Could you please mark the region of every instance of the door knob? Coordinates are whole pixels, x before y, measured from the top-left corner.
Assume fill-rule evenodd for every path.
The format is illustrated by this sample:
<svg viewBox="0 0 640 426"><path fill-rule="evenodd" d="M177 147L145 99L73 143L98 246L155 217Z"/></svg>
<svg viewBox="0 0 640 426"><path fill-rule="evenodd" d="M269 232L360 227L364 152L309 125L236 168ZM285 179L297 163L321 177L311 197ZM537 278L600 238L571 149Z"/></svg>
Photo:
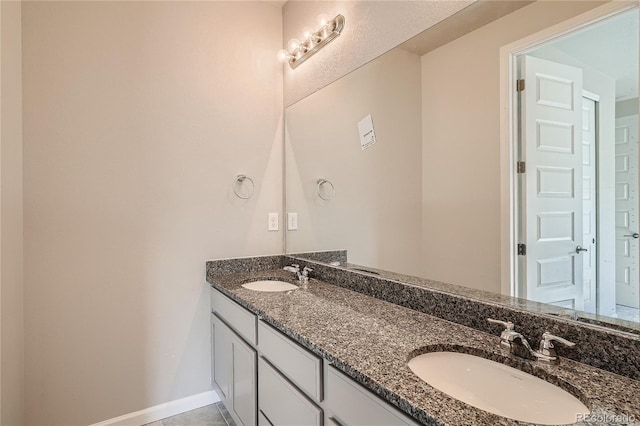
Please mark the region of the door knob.
<svg viewBox="0 0 640 426"><path fill-rule="evenodd" d="M631 238L638 239L640 236L640 234L638 233L631 233L633 234L624 235L624 237L633 237Z"/></svg>
<svg viewBox="0 0 640 426"><path fill-rule="evenodd" d="M579 245L577 246L575 251L579 254L583 252L587 252L589 250L585 248L584 248Z"/></svg>

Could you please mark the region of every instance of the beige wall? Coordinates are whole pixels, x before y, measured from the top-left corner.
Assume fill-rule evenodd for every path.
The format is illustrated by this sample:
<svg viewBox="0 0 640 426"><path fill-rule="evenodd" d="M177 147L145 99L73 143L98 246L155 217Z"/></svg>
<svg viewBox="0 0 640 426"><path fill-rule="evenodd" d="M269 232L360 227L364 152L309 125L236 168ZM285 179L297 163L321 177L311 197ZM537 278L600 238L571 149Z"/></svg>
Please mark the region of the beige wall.
<svg viewBox="0 0 640 426"><path fill-rule="evenodd" d="M78 425L96 422L210 389L209 299L204 277L206 259L281 252L282 232L266 232L267 211L280 211L282 151L280 123L282 111L282 66L273 59L281 44L281 9L273 4L241 2L24 2L23 11L25 262L26 380L27 425ZM237 173L249 174L258 184L254 198L242 202L231 194L231 185Z"/></svg>
<svg viewBox="0 0 640 426"><path fill-rule="evenodd" d="M421 241L421 171L420 58L415 54L396 49L286 109L286 119L287 211L298 213L299 230L287 232L287 253L322 250L348 249L348 262L419 276ZM377 143L366 150L361 149L357 123L368 114L372 114ZM317 196L317 178L326 178L335 185L336 195L331 201L323 201Z"/></svg>
<svg viewBox="0 0 640 426"><path fill-rule="evenodd" d="M616 103L616 118L632 115L638 114L639 109L638 98L632 98L634 99L629 99L617 102Z"/></svg>
<svg viewBox="0 0 640 426"><path fill-rule="evenodd" d="M500 152L499 49L505 45L593 8L602 3L589 1L534 3L422 56L423 131L423 238L424 276L434 279L466 286L500 292ZM462 259L465 264L464 268L458 267Z"/></svg>
<svg viewBox="0 0 640 426"><path fill-rule="evenodd" d="M345 16L346 24L342 34L319 52L311 59L292 71L289 66L285 66L284 95L286 107L343 76L369 61L476 1L477 0L433 1L290 1L285 4L283 11L284 43L293 38L301 39L303 28L308 27L314 30L318 28L317 15L325 14L332 18L339 13Z"/></svg>
<svg viewBox="0 0 640 426"><path fill-rule="evenodd" d="M1 258L0 292L1 296L1 321L0 406L1 415L0 424L5 425L21 425L24 420L24 338L23 315L23 251L22 120L21 41L21 3L13 1L1 1L0 5L1 21L1 79L0 154L1 210L0 214Z"/></svg>

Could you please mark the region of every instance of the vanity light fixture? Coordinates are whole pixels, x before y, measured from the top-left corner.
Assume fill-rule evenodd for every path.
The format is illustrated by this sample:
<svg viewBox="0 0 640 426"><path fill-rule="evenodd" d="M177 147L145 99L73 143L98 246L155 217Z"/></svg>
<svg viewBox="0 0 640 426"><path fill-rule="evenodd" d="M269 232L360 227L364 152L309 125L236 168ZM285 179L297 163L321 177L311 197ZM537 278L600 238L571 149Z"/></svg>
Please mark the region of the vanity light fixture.
<svg viewBox="0 0 640 426"><path fill-rule="evenodd" d="M315 32L309 29L304 29L304 39L301 43L298 39L292 39L288 42L287 49L281 50L278 55L281 61L287 61L292 69L294 69L313 55L330 42L340 35L345 25L345 19L343 15L339 14L331 21L325 14L318 17L320 22L321 28Z"/></svg>

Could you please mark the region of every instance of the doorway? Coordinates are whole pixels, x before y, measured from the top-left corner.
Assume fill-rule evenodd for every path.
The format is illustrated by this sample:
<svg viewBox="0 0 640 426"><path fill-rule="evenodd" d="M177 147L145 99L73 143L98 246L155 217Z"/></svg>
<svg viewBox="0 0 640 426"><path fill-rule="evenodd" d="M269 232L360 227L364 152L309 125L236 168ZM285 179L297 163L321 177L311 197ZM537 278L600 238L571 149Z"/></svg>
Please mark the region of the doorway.
<svg viewBox="0 0 640 426"><path fill-rule="evenodd" d="M511 55L514 83L511 95L512 124L512 151L517 164L511 170L512 221L510 247L514 249L511 255L510 295L576 310L637 321L640 302L639 187L638 128L638 11L635 7L575 30L564 29L565 35L522 48ZM635 106L635 110L623 111L626 104Z"/></svg>

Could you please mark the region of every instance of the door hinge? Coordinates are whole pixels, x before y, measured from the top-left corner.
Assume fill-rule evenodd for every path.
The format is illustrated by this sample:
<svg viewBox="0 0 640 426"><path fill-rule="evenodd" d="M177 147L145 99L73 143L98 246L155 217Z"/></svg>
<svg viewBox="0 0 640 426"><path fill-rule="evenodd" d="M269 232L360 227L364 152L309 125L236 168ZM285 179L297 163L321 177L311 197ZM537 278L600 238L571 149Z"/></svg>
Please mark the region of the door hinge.
<svg viewBox="0 0 640 426"><path fill-rule="evenodd" d="M517 164L517 173L522 174L520 173L525 173L526 169L526 166L524 161L518 161Z"/></svg>
<svg viewBox="0 0 640 426"><path fill-rule="evenodd" d="M517 254L523 256L527 255L526 254L526 245L524 244L518 244L517 247Z"/></svg>
<svg viewBox="0 0 640 426"><path fill-rule="evenodd" d="M518 79L516 82L516 88L517 92L520 92L525 90L525 80L523 79Z"/></svg>

